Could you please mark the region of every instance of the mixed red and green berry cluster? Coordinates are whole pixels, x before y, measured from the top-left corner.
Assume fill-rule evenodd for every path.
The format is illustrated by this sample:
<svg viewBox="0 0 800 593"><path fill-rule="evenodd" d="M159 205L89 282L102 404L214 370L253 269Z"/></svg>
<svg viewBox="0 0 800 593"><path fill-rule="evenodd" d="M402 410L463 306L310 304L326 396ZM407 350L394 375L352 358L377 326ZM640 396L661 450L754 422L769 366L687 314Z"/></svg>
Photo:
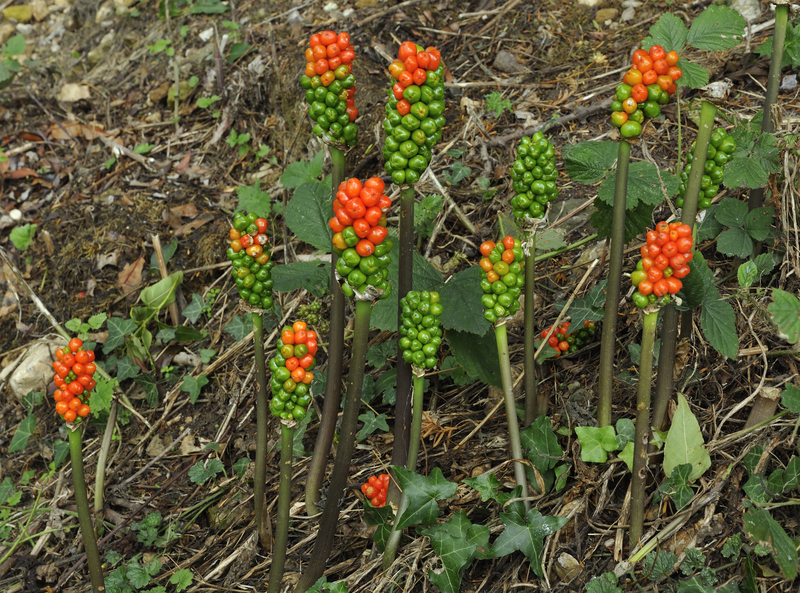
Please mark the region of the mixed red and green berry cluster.
<svg viewBox="0 0 800 593"><path fill-rule="evenodd" d="M519 298L524 287L524 253L518 240L509 235L504 238L500 244L496 244L492 241L486 241L479 247L483 258L479 261L483 277L481 281L481 287L483 294L481 301L485 309L484 316L490 323L494 323L506 316L513 315L520 306Z"/></svg>
<svg viewBox="0 0 800 593"><path fill-rule="evenodd" d="M411 291L400 300L401 310L401 318L399 346L405 361L419 368L434 368L437 363L436 355L442 340L442 331L440 326L443 307L440 303L440 297L438 292L419 291Z"/></svg>
<svg viewBox="0 0 800 593"><path fill-rule="evenodd" d="M365 292L368 286L384 291L380 299L390 295L391 287L388 282L388 266L391 260L389 254L394 244L388 237L385 215L391 204L390 198L383 194L386 184L378 177L372 177L362 184L356 177L343 181L339 187L333 205L334 215L328 223L334 233L333 240L333 249L339 257L336 264L336 271L342 281L342 291L347 296Z"/></svg>
<svg viewBox="0 0 800 593"><path fill-rule="evenodd" d="M637 289L632 298L635 305L642 308L652 305L663 305L669 303L671 294L677 294L682 288L681 280L691 271L687 264L692 258L692 228L688 225L677 222L661 222L656 225L656 229L647 232L647 242L641 249L642 258L637 264L637 269L631 275L631 281Z"/></svg>
<svg viewBox="0 0 800 593"><path fill-rule="evenodd" d="M676 65L679 59L677 52L673 51L667 52L659 45L654 45L647 51L640 49L634 52L632 61L634 65L624 75L622 84L618 86L611 107L612 114L611 118L612 124L620 129L620 134L627 138L639 136L642 130L641 126L645 117L654 118L660 114L660 106L666 104L671 96L677 89L675 82L682 77L682 70Z"/></svg>
<svg viewBox="0 0 800 593"><path fill-rule="evenodd" d="M731 157L737 146L735 141L722 127L717 127L712 132L708 148L701 184L701 192L698 198L697 211L704 210L711 206L713 198L718 192L723 180L724 166ZM682 182L679 189L679 196L676 200L676 207L683 207L688 177L691 171L696 142L693 142L689 153L686 158L688 164L680 176Z"/></svg>
<svg viewBox="0 0 800 593"><path fill-rule="evenodd" d="M512 188L516 194L510 201L515 218L520 220L526 217L537 219L543 217L546 204L555 200L559 194L555 182L558 175L555 165L555 150L553 145L540 131L529 137L525 136L521 138L517 151L517 157L511 169L510 175L513 182Z"/></svg>
<svg viewBox="0 0 800 593"><path fill-rule="evenodd" d="M276 355L270 360L269 365L272 375L270 386L273 397L270 403L270 410L277 418L299 421L304 418L311 400L310 385L314 377L312 371L316 364L314 356L317 351L317 336L314 331L308 330L305 322L297 321L290 327L283 328L277 347Z"/></svg>
<svg viewBox="0 0 800 593"><path fill-rule="evenodd" d="M354 99L356 89L352 66L355 55L348 33L343 32L338 34L332 31L324 31L310 37L310 47L304 52L307 62L305 72L301 79L301 85L305 92L305 97L309 107L309 116L315 123L312 131L321 138L326 134L348 146L356 145L358 128L354 122L358 114Z"/></svg>
<svg viewBox="0 0 800 593"><path fill-rule="evenodd" d="M82 340L78 338L73 338L66 349L59 348L56 352L57 360L52 363L55 371L54 382L57 388L54 393L55 407L57 413L67 422L75 422L77 418L85 418L92 412L87 402L91 391L96 385L93 376L96 371L95 355L92 350L84 349Z"/></svg>
<svg viewBox="0 0 800 593"><path fill-rule="evenodd" d="M389 67L389 71L395 82L390 92L390 102L385 106L386 116L384 123L386 138L383 150L385 169L395 184L412 184L418 181L430 162L432 155L431 149L441 138L446 121L443 114L445 110L444 66L439 52L431 46L424 50L413 42L407 41L400 45L397 59Z"/></svg>
<svg viewBox="0 0 800 593"><path fill-rule="evenodd" d="M272 288L274 283L271 277L271 270L275 264L270 260L267 248L268 240L266 233L268 221L253 214L237 213L234 217L233 224L234 228L230 230L230 244L227 250L227 258L233 262L232 274L241 298L248 302L251 306L266 309L271 309L273 305Z"/></svg>
<svg viewBox="0 0 800 593"><path fill-rule="evenodd" d="M389 474L381 474L378 476L371 476L368 481L361 486L361 491L372 506L380 508L385 506L389 483L390 478Z"/></svg>
<svg viewBox="0 0 800 593"><path fill-rule="evenodd" d="M596 330L596 325L593 321L586 320L583 327L573 334L569 332L570 322L564 322L555 330L548 340L548 344L557 351L554 357L558 357L563 353L571 353L576 351L588 344L593 340ZM552 327L551 326L541 333L542 340L546 337Z"/></svg>

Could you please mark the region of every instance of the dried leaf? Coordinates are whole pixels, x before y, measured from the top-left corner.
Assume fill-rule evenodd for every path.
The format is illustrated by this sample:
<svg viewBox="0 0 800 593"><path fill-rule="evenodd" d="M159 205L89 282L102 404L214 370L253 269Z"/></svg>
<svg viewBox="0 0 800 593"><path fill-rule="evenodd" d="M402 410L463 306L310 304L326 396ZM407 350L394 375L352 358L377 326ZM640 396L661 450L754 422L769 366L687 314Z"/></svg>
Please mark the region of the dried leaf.
<svg viewBox="0 0 800 593"><path fill-rule="evenodd" d="M118 281L118 287L125 293L129 292L139 287L142 283L142 273L145 262L144 257L140 256L135 262L131 262L125 265L119 274Z"/></svg>
<svg viewBox="0 0 800 593"><path fill-rule="evenodd" d="M79 101L85 99L89 99L91 95L90 88L86 85L82 85L73 83L69 83L62 86L57 96L57 100L66 103Z"/></svg>
<svg viewBox="0 0 800 593"><path fill-rule="evenodd" d="M181 226L175 230L174 236L178 237L182 237L187 235L214 219L213 214L205 214L200 217L192 221Z"/></svg>
<svg viewBox="0 0 800 593"><path fill-rule="evenodd" d="M118 266L118 250L113 251L105 254L101 254L98 256L97 261L95 268L96 270L100 270L107 265Z"/></svg>
<svg viewBox="0 0 800 593"><path fill-rule="evenodd" d="M13 179L19 179L27 177L39 177L36 171L27 167L21 167L7 175L8 178Z"/></svg>
<svg viewBox="0 0 800 593"><path fill-rule="evenodd" d="M195 218L198 214L197 208L191 203L187 203L182 205L174 207L170 209L171 212L178 215L182 217Z"/></svg>

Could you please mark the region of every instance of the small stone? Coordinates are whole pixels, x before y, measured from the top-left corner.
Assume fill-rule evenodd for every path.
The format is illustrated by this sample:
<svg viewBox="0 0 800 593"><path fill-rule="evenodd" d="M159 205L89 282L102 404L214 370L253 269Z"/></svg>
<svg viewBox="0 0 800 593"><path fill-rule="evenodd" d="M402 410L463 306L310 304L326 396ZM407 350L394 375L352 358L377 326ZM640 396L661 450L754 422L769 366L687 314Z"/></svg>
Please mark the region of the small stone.
<svg viewBox="0 0 800 593"><path fill-rule="evenodd" d="M786 91L793 91L798 87L797 74L788 74L783 77L781 84L780 89Z"/></svg>
<svg viewBox="0 0 800 593"><path fill-rule="evenodd" d="M50 12L47 6L47 2L44 0L33 0L30 5L31 7L33 16L36 21L41 21L45 19L49 16Z"/></svg>
<svg viewBox="0 0 800 593"><path fill-rule="evenodd" d="M33 24L25 24L21 23L16 26L16 31L21 35L26 38L28 38L32 35L33 31Z"/></svg>
<svg viewBox="0 0 800 593"><path fill-rule="evenodd" d="M605 8L597 10L594 21L595 20L597 23L602 24L609 20L613 21L619 13L618 9L614 8Z"/></svg>
<svg viewBox="0 0 800 593"><path fill-rule="evenodd" d="M558 558L555 564L555 571L561 581L568 583L574 580L580 573L582 569L581 564L571 555L567 553L562 553Z"/></svg>
<svg viewBox="0 0 800 593"><path fill-rule="evenodd" d="M97 12L95 18L95 23L100 24L109 19L115 14L115 9L113 5L113 0L106 0L100 7Z"/></svg>
<svg viewBox="0 0 800 593"><path fill-rule="evenodd" d="M758 0L730 0L729 7L735 10L747 21L752 23L758 19L761 15L760 4Z"/></svg>
<svg viewBox="0 0 800 593"><path fill-rule="evenodd" d="M511 52L504 50L500 50L497 54L493 63L493 67L499 71L511 74L518 74L525 71L525 67L517 61L516 57Z"/></svg>
<svg viewBox="0 0 800 593"><path fill-rule="evenodd" d="M113 5L118 9L127 9L131 7L140 0L113 0Z"/></svg>
<svg viewBox="0 0 800 593"><path fill-rule="evenodd" d="M14 25L8 23L0 24L0 44L3 44L14 35L16 31Z"/></svg>
<svg viewBox="0 0 800 593"><path fill-rule="evenodd" d="M578 0L578 4L585 6L592 7L598 6L604 0Z"/></svg>
<svg viewBox="0 0 800 593"><path fill-rule="evenodd" d="M81 100L91 98L89 86L72 83L67 83L62 86L57 96L57 100L62 102L69 103L76 102Z"/></svg>
<svg viewBox="0 0 800 593"><path fill-rule="evenodd" d="M96 47L88 52L87 57L87 62L90 68L92 68L103 60L107 56L110 51L114 41L115 35L113 31L111 31L104 36Z"/></svg>
<svg viewBox="0 0 800 593"><path fill-rule="evenodd" d="M21 399L31 391L44 390L51 381L53 376L52 363L56 359L55 351L64 344L49 342L39 342L31 346L24 357L11 374L8 380L8 387L11 393Z"/></svg>
<svg viewBox="0 0 800 593"><path fill-rule="evenodd" d="M171 83L166 81L148 93L148 98L151 102L155 104L159 102L165 98L170 89Z"/></svg>
<svg viewBox="0 0 800 593"><path fill-rule="evenodd" d="M626 22L633 21L635 17L635 7L629 7L624 9L620 18L622 22Z"/></svg>
<svg viewBox="0 0 800 593"><path fill-rule="evenodd" d="M26 23L33 18L33 13L32 8L28 5L20 5L18 6L10 6L4 9L3 10L3 17L7 20L15 19L18 23Z"/></svg>

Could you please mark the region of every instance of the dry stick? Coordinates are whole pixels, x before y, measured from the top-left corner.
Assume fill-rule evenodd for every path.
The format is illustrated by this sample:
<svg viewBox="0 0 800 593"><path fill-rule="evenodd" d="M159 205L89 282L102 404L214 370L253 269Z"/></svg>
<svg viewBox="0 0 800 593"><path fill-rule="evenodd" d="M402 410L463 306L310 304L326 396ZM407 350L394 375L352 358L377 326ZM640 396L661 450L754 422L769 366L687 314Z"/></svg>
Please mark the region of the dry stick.
<svg viewBox="0 0 800 593"><path fill-rule="evenodd" d="M163 253L159 234L153 234L151 238L155 254L157 259L159 271L161 275L162 279L167 278L169 275ZM176 302L174 300L169 306L169 312L172 320L173 326L178 326L180 322L180 318Z"/></svg>
<svg viewBox="0 0 800 593"><path fill-rule="evenodd" d="M115 427L118 403L118 400L113 400L111 406L100 450L98 455L95 479L95 491L94 508L96 525L100 526L103 518L104 494L104 485L106 466L108 455Z"/></svg>
<svg viewBox="0 0 800 593"><path fill-rule="evenodd" d="M367 17L355 23L358 27L362 27L366 24L383 16L400 9L420 2L423 0L407 0L399 4L391 7L387 9L382 10Z"/></svg>
<svg viewBox="0 0 800 593"><path fill-rule="evenodd" d="M478 232L476 228L466 216L466 215L441 184L438 179L433 173L432 169L429 167L427 171L428 176L449 205L451 205L455 211L458 218L471 234L476 235Z"/></svg>
<svg viewBox="0 0 800 593"><path fill-rule="evenodd" d="M180 443L187 435L191 433L191 428L186 428L179 436L172 440L170 444L164 448L162 452L157 455L138 471L123 481L118 486L119 488L123 488L128 484L141 475L166 455L170 453L172 449Z"/></svg>

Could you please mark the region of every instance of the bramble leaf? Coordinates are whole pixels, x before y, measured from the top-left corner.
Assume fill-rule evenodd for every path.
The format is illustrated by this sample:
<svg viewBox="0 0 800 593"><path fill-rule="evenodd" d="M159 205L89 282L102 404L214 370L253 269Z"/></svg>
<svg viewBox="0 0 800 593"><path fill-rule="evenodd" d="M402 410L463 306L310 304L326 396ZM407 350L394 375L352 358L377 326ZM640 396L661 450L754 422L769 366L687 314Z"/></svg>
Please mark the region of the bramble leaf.
<svg viewBox="0 0 800 593"><path fill-rule="evenodd" d="M559 462L563 452L553 431L550 419L542 414L532 424L520 433L521 446L528 450L526 454L528 460L532 462L539 472L543 473L552 468Z"/></svg>
<svg viewBox="0 0 800 593"><path fill-rule="evenodd" d="M279 180L285 189L294 189L305 183L316 182L322 171L323 165L324 151L320 150L311 161L296 161L288 165Z"/></svg>
<svg viewBox="0 0 800 593"><path fill-rule="evenodd" d="M450 330L447 335L448 344L456 361L465 371L469 376L476 376L483 382L500 388L502 384L500 373L499 358L494 332L487 332L482 336L465 332Z"/></svg>
<svg viewBox="0 0 800 593"><path fill-rule="evenodd" d="M659 18L649 29L649 36L642 41L641 47L647 51L654 45L661 45L666 52L673 51L681 53L686 44L688 34L688 30L682 19L669 12L665 12Z"/></svg>
<svg viewBox="0 0 800 593"><path fill-rule="evenodd" d="M332 235L328 223L332 215L332 199L329 183L313 181L301 185L296 188L292 197L285 208L285 221L290 230L302 241L324 252L329 252L331 248Z"/></svg>
<svg viewBox="0 0 800 593"><path fill-rule="evenodd" d="M661 204L664 200L664 192L661 185L663 182L667 197L673 196L679 191L680 181L677 177L666 171L659 171L653 164L643 161L639 161L630 164L628 174L628 182L626 198L626 210L632 210L642 203L654 206ZM616 171L614 175L610 175L603 181L598 189L597 199L613 207L616 178Z"/></svg>
<svg viewBox="0 0 800 593"><path fill-rule="evenodd" d="M735 326L735 314L731 305L726 300L705 300L702 308L700 322L703 333L713 347L722 355L732 359L736 359L739 344Z"/></svg>
<svg viewBox="0 0 800 593"><path fill-rule="evenodd" d="M304 287L309 293L318 298L322 297L330 291L330 262L317 261L296 262L289 264L277 266L272 270L271 275L274 282L273 291L278 292L290 292Z"/></svg>
<svg viewBox="0 0 800 593"><path fill-rule="evenodd" d="M23 420L17 428L12 439L7 452L11 453L24 450L28 443L28 441L34 430L36 425L36 420L35 415L31 413L23 419Z"/></svg>
<svg viewBox="0 0 800 593"><path fill-rule="evenodd" d="M679 59L677 66L684 72L679 82L680 86L696 89L706 86L709 82L709 75L707 70L701 65L687 60Z"/></svg>
<svg viewBox="0 0 800 593"><path fill-rule="evenodd" d="M455 274L450 281L444 284L440 291L440 297L444 310L441 318L443 329L472 333L481 336L487 333L491 325L483 316L483 307L481 300L483 293L480 287L481 271L478 266L472 266Z"/></svg>
<svg viewBox="0 0 800 593"><path fill-rule="evenodd" d="M572 181L587 184L594 183L604 178L614 166L617 160L618 146L617 142L605 141L596 142L586 141L575 144L565 145L562 151L567 174Z"/></svg>
<svg viewBox="0 0 800 593"><path fill-rule="evenodd" d="M701 50L716 51L733 48L743 39L746 24L744 18L735 10L726 6L719 6L715 5L707 8L694 19L688 33L687 41L690 46Z"/></svg>

